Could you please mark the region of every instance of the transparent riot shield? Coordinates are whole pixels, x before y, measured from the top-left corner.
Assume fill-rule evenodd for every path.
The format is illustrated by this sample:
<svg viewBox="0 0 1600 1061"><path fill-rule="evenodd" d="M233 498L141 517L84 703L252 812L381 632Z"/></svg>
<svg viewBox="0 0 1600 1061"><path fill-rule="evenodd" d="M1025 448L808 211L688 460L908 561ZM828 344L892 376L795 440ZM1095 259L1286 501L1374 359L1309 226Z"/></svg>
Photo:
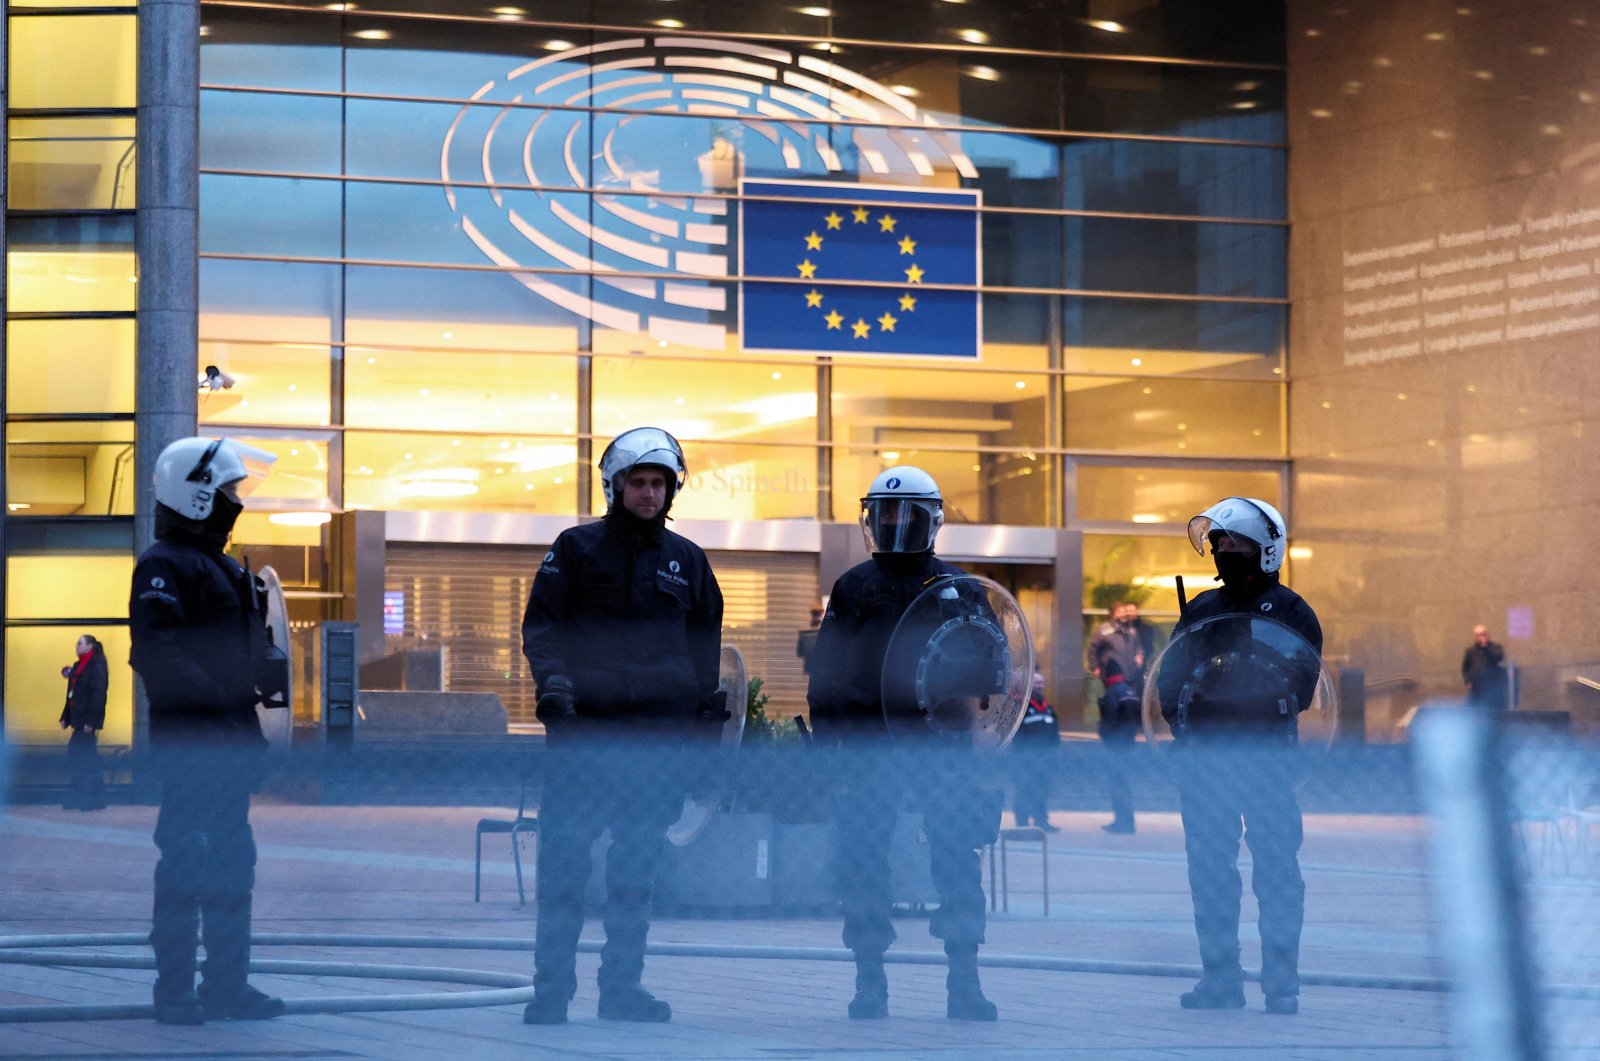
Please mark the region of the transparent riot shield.
<svg viewBox="0 0 1600 1061"><path fill-rule="evenodd" d="M1263 615L1244 613L1211 617L1178 632L1153 662L1142 698L1143 729L1148 742L1169 738L1197 744L1220 744L1236 741L1326 745L1334 740L1338 716L1335 686L1316 649L1295 630Z"/></svg>
<svg viewBox="0 0 1600 1061"><path fill-rule="evenodd" d="M289 663L291 648L287 608L281 581L274 568L266 566L257 573L266 587L267 605L267 626L270 645L269 652L274 648L284 654L281 663L285 679L290 675ZM280 697L269 703L258 704L256 710L264 735L274 751L287 750L292 738L293 714L293 683L286 681Z"/></svg>
<svg viewBox="0 0 1600 1061"><path fill-rule="evenodd" d="M667 837L676 846L685 846L697 838L715 813L724 804L736 774L736 756L742 740L747 716L748 680L745 661L739 648L725 643L721 650L718 692L729 715L723 724L716 746L710 750L710 762L701 764L694 786L686 797L681 815L668 829Z"/></svg>
<svg viewBox="0 0 1600 1061"><path fill-rule="evenodd" d="M1035 666L1028 623L1015 599L997 583L975 575L944 579L926 588L901 617L885 653L881 689L882 708L889 733L899 741L932 740L998 752L1012 740L1026 711Z"/></svg>

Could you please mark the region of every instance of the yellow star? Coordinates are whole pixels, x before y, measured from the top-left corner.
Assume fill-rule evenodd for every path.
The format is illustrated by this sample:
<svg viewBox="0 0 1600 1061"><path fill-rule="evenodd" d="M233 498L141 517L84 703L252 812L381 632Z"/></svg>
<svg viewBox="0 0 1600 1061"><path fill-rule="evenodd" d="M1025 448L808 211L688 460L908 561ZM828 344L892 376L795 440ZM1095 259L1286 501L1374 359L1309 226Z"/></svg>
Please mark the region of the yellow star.
<svg viewBox="0 0 1600 1061"><path fill-rule="evenodd" d="M861 224L866 222L870 216L870 210L863 206L859 206L853 210L855 223Z"/></svg>
<svg viewBox="0 0 1600 1061"><path fill-rule="evenodd" d="M807 259L797 265L797 268L802 278L813 278L817 267Z"/></svg>
<svg viewBox="0 0 1600 1061"><path fill-rule="evenodd" d="M806 301L808 307L820 307L823 299L823 296L821 292L814 289L806 293Z"/></svg>
<svg viewBox="0 0 1600 1061"><path fill-rule="evenodd" d="M808 250L820 250L823 242L823 237L813 230L805 239Z"/></svg>
<svg viewBox="0 0 1600 1061"><path fill-rule="evenodd" d="M843 219L835 210L824 218L828 230L839 230Z"/></svg>
<svg viewBox="0 0 1600 1061"><path fill-rule="evenodd" d="M890 215L886 214L879 219L880 230L884 232L893 232L897 221Z"/></svg>
<svg viewBox="0 0 1600 1061"><path fill-rule="evenodd" d="M917 244L908 236L899 241L900 254L913 254Z"/></svg>
<svg viewBox="0 0 1600 1061"><path fill-rule="evenodd" d="M858 319L852 326L855 338L859 338L863 339L867 338L870 332L870 325L863 319Z"/></svg>
<svg viewBox="0 0 1600 1061"><path fill-rule="evenodd" d="M829 330L836 330L840 329L843 321L843 316L836 310L832 310L825 318Z"/></svg>
<svg viewBox="0 0 1600 1061"><path fill-rule="evenodd" d="M906 312L913 312L917 301L909 292L902 295L899 300L899 304L901 309Z"/></svg>
<svg viewBox="0 0 1600 1061"><path fill-rule="evenodd" d="M882 331L890 332L894 331L898 320L887 312L877 319Z"/></svg>
<svg viewBox="0 0 1600 1061"><path fill-rule="evenodd" d="M909 283L916 284L920 283L924 272L921 268L914 264L904 271Z"/></svg>

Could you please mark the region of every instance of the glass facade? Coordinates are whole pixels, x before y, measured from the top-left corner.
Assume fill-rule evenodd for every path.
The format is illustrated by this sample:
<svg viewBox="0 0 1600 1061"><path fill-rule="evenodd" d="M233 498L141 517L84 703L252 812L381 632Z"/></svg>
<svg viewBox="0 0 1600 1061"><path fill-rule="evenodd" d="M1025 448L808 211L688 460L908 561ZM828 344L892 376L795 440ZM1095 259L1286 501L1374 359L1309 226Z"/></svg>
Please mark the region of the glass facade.
<svg viewBox="0 0 1600 1061"><path fill-rule="evenodd" d="M66 689L59 668L73 660L78 635L92 632L106 647L111 674L103 742L127 746L132 736L132 674L121 662L127 657L126 593L133 562L127 545L133 507L136 270L134 253L137 34L135 9L52 3L9 6L6 16L7 54L4 418L6 529L4 579L4 733L8 742L57 743L63 739L57 721Z"/></svg>

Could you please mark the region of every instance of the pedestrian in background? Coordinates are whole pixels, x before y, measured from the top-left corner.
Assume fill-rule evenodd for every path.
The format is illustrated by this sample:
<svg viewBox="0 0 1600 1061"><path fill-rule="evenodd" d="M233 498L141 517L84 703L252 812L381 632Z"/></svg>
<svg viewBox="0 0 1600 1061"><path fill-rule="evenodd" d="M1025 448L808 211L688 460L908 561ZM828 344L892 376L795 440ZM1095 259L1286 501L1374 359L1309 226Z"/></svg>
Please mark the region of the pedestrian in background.
<svg viewBox="0 0 1600 1061"><path fill-rule="evenodd" d="M1465 651L1461 667L1462 678L1468 690L1469 701L1474 705L1490 709L1504 709L1508 707L1509 686L1503 646L1491 640L1487 628L1480 624L1473 628L1474 643Z"/></svg>
<svg viewBox="0 0 1600 1061"><path fill-rule="evenodd" d="M108 670L102 645L94 636L85 634L76 643L77 661L61 671L68 683L65 705L60 717L60 725L69 731L67 757L72 780L72 791L63 806L67 809L94 811L105 807L103 774L97 748L99 732L104 726L108 679Z"/></svg>
<svg viewBox="0 0 1600 1061"><path fill-rule="evenodd" d="M1154 630L1142 621L1136 604L1124 601L1113 604L1108 622L1099 627L1089 647L1090 672L1101 680L1105 689L1100 699L1099 734L1106 752L1107 773L1113 820L1101 828L1108 833L1129 834L1136 832L1129 760L1141 722L1141 700L1148 667L1154 656Z"/></svg>
<svg viewBox="0 0 1600 1061"><path fill-rule="evenodd" d="M1060 830L1049 821L1048 803L1049 791L1059 752L1060 726L1052 707L1046 698L1044 675L1035 671L1029 703L1012 746L1014 777L1014 818L1018 826L1034 825L1051 834Z"/></svg>

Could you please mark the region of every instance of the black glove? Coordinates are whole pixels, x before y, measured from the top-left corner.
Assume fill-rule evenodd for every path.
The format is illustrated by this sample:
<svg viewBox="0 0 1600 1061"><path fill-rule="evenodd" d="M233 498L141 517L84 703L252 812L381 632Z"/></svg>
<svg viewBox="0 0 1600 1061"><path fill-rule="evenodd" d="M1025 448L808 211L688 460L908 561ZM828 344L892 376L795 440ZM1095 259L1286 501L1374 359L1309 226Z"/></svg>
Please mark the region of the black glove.
<svg viewBox="0 0 1600 1061"><path fill-rule="evenodd" d="M571 681L565 676L555 675L542 685L536 705L536 718L548 728L561 725L576 718L576 699Z"/></svg>

